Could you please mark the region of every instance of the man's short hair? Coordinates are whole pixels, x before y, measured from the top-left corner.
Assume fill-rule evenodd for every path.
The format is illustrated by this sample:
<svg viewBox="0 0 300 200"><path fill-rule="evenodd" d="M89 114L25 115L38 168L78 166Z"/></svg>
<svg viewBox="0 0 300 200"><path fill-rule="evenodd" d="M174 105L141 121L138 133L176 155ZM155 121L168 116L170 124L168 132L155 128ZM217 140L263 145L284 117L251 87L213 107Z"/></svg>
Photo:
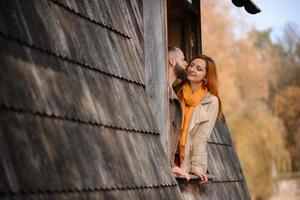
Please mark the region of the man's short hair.
<svg viewBox="0 0 300 200"><path fill-rule="evenodd" d="M168 53L175 52L179 49L177 47L169 46L168 47Z"/></svg>

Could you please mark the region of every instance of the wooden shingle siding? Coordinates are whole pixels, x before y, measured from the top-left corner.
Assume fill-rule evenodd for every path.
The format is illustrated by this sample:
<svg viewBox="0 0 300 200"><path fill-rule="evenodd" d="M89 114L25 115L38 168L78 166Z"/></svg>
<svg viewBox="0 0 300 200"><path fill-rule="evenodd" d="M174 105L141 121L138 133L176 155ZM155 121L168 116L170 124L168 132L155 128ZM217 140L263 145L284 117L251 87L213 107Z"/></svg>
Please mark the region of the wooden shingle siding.
<svg viewBox="0 0 300 200"><path fill-rule="evenodd" d="M98 127L62 119L56 119L45 116L38 116L32 113L10 110L2 110L0 121L1 133L1 146L4 152L10 153L0 155L6 166L13 166L13 168L5 168L6 171L1 171L1 176L5 175L4 182L9 183L9 188L0 188L5 191L9 189L14 192L27 191L37 192L38 191L51 191L99 189L147 187L172 186L176 185L164 156L159 156L163 150L161 146L157 146L158 136L148 136L144 134L127 131L115 130L111 128ZM10 122L14 122L14 126L11 126Z"/></svg>
<svg viewBox="0 0 300 200"><path fill-rule="evenodd" d="M208 155L209 155L208 159L209 173L213 174L216 176L216 180L221 181L236 181L243 180L243 176L241 174L241 168L238 168L235 164L236 160L237 160L234 156L232 147L230 146L218 145L213 144L209 144L208 151Z"/></svg>
<svg viewBox="0 0 300 200"><path fill-rule="evenodd" d="M241 166L240 165L239 160L237 156L226 124L226 121L224 119L217 121L210 139L207 146L208 152L208 172L216 176L215 181L224 181L222 182L231 181L245 181ZM244 189L247 190L247 187Z"/></svg>
<svg viewBox="0 0 300 200"><path fill-rule="evenodd" d="M143 111L149 108L143 87L99 72L48 54L30 47L25 46L15 41L0 38L0 45L7 47L1 51L2 72L4 76L0 84L3 97L0 101L5 105L28 111L43 113L50 115L103 125L150 133L158 133L158 132L151 113ZM18 58L11 57L16 51L18 54Z"/></svg>
<svg viewBox="0 0 300 200"><path fill-rule="evenodd" d="M2 33L27 44L32 45L43 50L72 61L76 63L108 73L139 84L144 84L143 75L139 66L143 66L142 61L135 56L136 48L131 43L129 39L87 19L57 4L50 0L30 0L26 1L7 1L1 2L1 7L6 9L0 12L5 24L5 29L1 31Z"/></svg>
<svg viewBox="0 0 300 200"><path fill-rule="evenodd" d="M136 200L151 199L155 200L162 199L178 199L178 194L175 192L174 194L174 188L170 187L166 187L160 188L156 187L151 189L143 188L135 189L113 190L103 190L97 191L99 190L76 191L52 192L54 193L39 193L35 194L27 193L23 193L22 195L18 194L14 194L10 196L3 196L0 200L11 200L9 199L18 200L64 200L68 199L73 200L87 200L85 199L94 200L104 199L111 200L117 200L121 199L130 200Z"/></svg>
<svg viewBox="0 0 300 200"><path fill-rule="evenodd" d="M58 4L83 17L102 25L103 26L129 38L130 38L129 32L126 27L124 17L123 19L124 14L124 10L119 7L119 4L124 2L122 1L114 0L108 1L110 0L102 0L102 3L96 0L84 1L62 0L52 0L53 2Z"/></svg>
<svg viewBox="0 0 300 200"><path fill-rule="evenodd" d="M224 200L250 200L247 193L245 193L244 186L242 183L238 182L232 182L216 183L212 183L205 185L200 185L199 187L199 184L195 182L195 184L189 184L188 187L188 192L187 192L183 192L184 199L189 200L219 200L217 199ZM185 191L186 189L184 185L181 185L181 190Z"/></svg>
<svg viewBox="0 0 300 200"><path fill-rule="evenodd" d="M146 90L143 7L143 0L100 0L82 1L60 0L5 0L0 2L0 120L0 199L10 200L37 199L47 200L108 199L181 199L181 194L170 168L167 156L160 140L160 131L153 116Z"/></svg>
<svg viewBox="0 0 300 200"><path fill-rule="evenodd" d="M143 63L144 59L143 48L144 50L143 41L143 29L142 6L142 1L107 0L103 0L102 4L97 3L97 1L93 0L88 2L82 1L58 0L53 0L53 1L65 7L71 11L90 20L99 24L124 36L133 39L125 42L127 43L125 44L130 45L130 49L134 49L136 51L130 52L135 55L135 59L139 59L140 63L136 66L140 67L140 71L144 72L144 67ZM129 48L122 48L123 53L128 53L126 50Z"/></svg>
<svg viewBox="0 0 300 200"><path fill-rule="evenodd" d="M216 122L218 123L216 123L211 136L208 142L211 143L221 144L226 145L232 145L232 140L231 142L230 134L225 121L223 120L219 121Z"/></svg>

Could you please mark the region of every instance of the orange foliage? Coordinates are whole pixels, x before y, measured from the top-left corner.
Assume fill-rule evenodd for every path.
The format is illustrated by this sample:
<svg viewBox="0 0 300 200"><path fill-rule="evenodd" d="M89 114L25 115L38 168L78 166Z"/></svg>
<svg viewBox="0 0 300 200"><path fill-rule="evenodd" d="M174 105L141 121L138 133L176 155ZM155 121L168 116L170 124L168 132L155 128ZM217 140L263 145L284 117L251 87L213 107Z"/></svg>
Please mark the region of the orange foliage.
<svg viewBox="0 0 300 200"><path fill-rule="evenodd" d="M286 131L281 119L274 114L271 101L269 100L270 92L270 86L274 86L278 80L275 67L280 62L272 54L272 49L268 48L260 48L256 45L257 33L256 31L249 32L247 36L237 39L232 31L237 28L237 24L234 24L235 18L230 14L233 7L230 2L227 4L221 1L202 1L202 24L203 52L214 59L218 68L220 96L224 107L224 111L243 170L253 199L265 199L272 193L273 176L277 174L272 172L272 168L278 159L289 157L289 153L285 150L283 136Z"/></svg>

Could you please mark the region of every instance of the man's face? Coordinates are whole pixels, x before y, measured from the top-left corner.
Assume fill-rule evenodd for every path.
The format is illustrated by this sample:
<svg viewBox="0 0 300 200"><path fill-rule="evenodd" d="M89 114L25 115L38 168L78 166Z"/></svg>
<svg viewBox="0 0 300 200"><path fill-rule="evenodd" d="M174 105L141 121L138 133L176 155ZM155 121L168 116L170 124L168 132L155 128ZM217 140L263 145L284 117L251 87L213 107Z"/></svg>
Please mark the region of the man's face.
<svg viewBox="0 0 300 200"><path fill-rule="evenodd" d="M174 70L176 77L182 80L186 79L187 76L186 69L188 65L188 64L185 60L185 58L183 53L180 49L176 49L178 50L175 55L174 60L175 58L176 64Z"/></svg>

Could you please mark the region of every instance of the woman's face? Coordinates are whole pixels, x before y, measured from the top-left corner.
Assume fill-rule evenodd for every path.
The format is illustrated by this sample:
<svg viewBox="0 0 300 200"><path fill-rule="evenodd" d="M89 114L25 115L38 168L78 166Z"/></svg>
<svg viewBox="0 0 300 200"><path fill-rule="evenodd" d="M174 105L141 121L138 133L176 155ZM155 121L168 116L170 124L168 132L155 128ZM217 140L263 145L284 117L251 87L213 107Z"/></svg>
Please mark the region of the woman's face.
<svg viewBox="0 0 300 200"><path fill-rule="evenodd" d="M202 82L204 79L206 75L206 64L205 60L198 58L200 59L196 58L198 59L194 59L189 65L187 71L187 78L189 81L198 82Z"/></svg>

